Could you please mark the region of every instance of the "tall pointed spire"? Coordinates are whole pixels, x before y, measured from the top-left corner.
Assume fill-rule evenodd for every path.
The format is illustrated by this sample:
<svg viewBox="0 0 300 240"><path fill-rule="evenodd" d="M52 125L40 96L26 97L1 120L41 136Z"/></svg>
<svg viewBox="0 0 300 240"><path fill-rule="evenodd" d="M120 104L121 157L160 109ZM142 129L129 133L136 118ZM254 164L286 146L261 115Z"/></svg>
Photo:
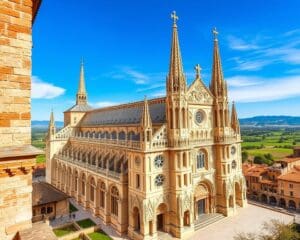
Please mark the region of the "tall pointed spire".
<svg viewBox="0 0 300 240"><path fill-rule="evenodd" d="M50 136L54 135L56 131L56 129L54 117L53 108L51 111L49 124L48 133Z"/></svg>
<svg viewBox="0 0 300 240"><path fill-rule="evenodd" d="M141 118L141 126L146 129L147 128L151 128L152 126L152 122L150 113L148 103L146 96L145 97L144 101L144 105L143 112Z"/></svg>
<svg viewBox="0 0 300 240"><path fill-rule="evenodd" d="M83 60L82 58L80 70L80 75L78 91L76 97L76 104L87 104L87 97L85 85L84 72L84 65Z"/></svg>
<svg viewBox="0 0 300 240"><path fill-rule="evenodd" d="M215 97L221 96L226 97L227 95L227 88L223 77L223 73L222 68L220 54L219 52L218 39L217 37L219 33L217 31L215 27L212 32L213 32L214 38L213 60L212 77L210 87L211 85L211 91Z"/></svg>
<svg viewBox="0 0 300 240"><path fill-rule="evenodd" d="M173 20L173 25L172 40L171 47L170 62L168 80L168 90L176 92L181 90L185 90L186 86L185 75L184 77L182 61L179 43L177 27L177 20L179 19L174 10L172 14L171 13L171 17Z"/></svg>
<svg viewBox="0 0 300 240"><path fill-rule="evenodd" d="M240 131L239 121L237 115L235 104L233 101L232 105L231 116L231 126L236 133L239 133Z"/></svg>

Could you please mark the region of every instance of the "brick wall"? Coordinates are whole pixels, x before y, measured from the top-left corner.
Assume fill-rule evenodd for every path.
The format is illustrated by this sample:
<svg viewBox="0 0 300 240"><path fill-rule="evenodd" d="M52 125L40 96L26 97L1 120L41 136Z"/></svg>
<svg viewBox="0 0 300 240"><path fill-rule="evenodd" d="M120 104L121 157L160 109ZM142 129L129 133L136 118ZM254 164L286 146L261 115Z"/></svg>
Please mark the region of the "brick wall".
<svg viewBox="0 0 300 240"><path fill-rule="evenodd" d="M31 59L32 37L31 31L32 21L32 0L1 0L0 3L0 147L5 146L13 146L31 143L30 114L31 75Z"/></svg>

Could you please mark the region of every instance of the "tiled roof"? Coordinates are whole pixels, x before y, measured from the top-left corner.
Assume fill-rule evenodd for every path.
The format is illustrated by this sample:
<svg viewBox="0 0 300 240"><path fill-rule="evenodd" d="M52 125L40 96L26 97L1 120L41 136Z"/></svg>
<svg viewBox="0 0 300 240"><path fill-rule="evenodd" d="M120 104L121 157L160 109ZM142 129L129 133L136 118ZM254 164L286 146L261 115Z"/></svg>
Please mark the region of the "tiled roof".
<svg viewBox="0 0 300 240"><path fill-rule="evenodd" d="M278 177L279 180L294 182L300 183L300 172L295 170L292 170L294 171L289 172Z"/></svg>
<svg viewBox="0 0 300 240"><path fill-rule="evenodd" d="M79 104L78 105L76 104L72 106L72 107L65 111L66 112L86 112L92 110L92 107L86 104L85 105Z"/></svg>
<svg viewBox="0 0 300 240"><path fill-rule="evenodd" d="M45 182L33 182L32 184L33 188L32 197L32 206L36 206L48 203L61 201L66 199L69 198L66 194L60 191L51 185Z"/></svg>
<svg viewBox="0 0 300 240"><path fill-rule="evenodd" d="M80 126L105 125L112 125L135 124L139 124L141 120L141 116L143 111L144 105L144 101L137 102L128 104L124 104L116 106L98 109L88 112L81 121ZM156 99L148 100L149 109L152 123L166 123L165 98Z"/></svg>
<svg viewBox="0 0 300 240"><path fill-rule="evenodd" d="M267 172L268 166L264 165L254 164L243 164L243 172L245 176L251 176L258 177Z"/></svg>
<svg viewBox="0 0 300 240"><path fill-rule="evenodd" d="M280 160L278 161L281 162L291 163L296 161L300 161L300 157L288 157L284 158Z"/></svg>

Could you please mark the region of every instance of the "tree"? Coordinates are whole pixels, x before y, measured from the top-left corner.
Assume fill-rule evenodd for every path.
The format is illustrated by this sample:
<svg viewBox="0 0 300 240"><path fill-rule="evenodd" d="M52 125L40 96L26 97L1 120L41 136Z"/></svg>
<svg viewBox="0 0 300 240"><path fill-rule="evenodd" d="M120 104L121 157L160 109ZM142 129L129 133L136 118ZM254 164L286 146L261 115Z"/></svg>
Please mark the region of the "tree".
<svg viewBox="0 0 300 240"><path fill-rule="evenodd" d="M253 162L256 164L263 164L264 160L264 157L259 155L257 155L256 157L255 155Z"/></svg>
<svg viewBox="0 0 300 240"><path fill-rule="evenodd" d="M249 155L247 151L242 151L242 163L246 162L248 159Z"/></svg>
<svg viewBox="0 0 300 240"><path fill-rule="evenodd" d="M278 220L273 219L269 222L265 222L263 225L263 233L258 234L256 233L241 233L237 234L234 238L234 240L296 240L300 239L300 233L299 233L294 225L288 225Z"/></svg>

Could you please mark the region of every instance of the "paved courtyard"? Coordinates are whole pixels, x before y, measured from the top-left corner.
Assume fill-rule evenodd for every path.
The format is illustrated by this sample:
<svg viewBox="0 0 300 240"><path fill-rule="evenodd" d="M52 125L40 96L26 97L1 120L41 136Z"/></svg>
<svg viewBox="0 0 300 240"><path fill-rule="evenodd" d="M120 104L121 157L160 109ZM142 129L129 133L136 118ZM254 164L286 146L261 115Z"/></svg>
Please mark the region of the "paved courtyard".
<svg viewBox="0 0 300 240"><path fill-rule="evenodd" d="M238 214L232 217L225 218L203 229L198 230L193 236L189 237L189 239L194 240L233 240L236 234L242 232L260 232L262 228L263 223L272 219L277 219L285 223L292 223L294 219L293 216L278 212L251 204L248 204L248 208L242 208L238 209Z"/></svg>

